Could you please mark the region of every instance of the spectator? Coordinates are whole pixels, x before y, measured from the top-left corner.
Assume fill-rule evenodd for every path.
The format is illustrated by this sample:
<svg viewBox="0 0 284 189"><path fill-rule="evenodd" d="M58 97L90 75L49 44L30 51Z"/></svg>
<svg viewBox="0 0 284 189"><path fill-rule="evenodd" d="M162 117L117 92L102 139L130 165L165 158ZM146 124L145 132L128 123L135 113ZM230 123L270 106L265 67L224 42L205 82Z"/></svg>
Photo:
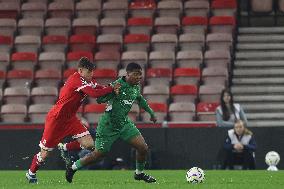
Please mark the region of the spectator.
<svg viewBox="0 0 284 189"><path fill-rule="evenodd" d="M247 126L247 119L245 114L240 104L234 103L233 96L231 92L227 89L224 89L221 93L220 104L221 105L217 107L216 112L216 116L217 126L220 127L229 127L233 128L237 123L240 119L244 124L244 126Z"/></svg>
<svg viewBox="0 0 284 189"><path fill-rule="evenodd" d="M241 120L240 120L234 125L234 129L232 129L228 130L228 135L226 139L224 144L224 148L226 152L226 157L224 163L224 169L229 168L229 169L233 169L235 164L236 165L242 165L243 170L244 169L255 169L255 159L254 154L256 147L256 143L252 132L246 128Z"/></svg>

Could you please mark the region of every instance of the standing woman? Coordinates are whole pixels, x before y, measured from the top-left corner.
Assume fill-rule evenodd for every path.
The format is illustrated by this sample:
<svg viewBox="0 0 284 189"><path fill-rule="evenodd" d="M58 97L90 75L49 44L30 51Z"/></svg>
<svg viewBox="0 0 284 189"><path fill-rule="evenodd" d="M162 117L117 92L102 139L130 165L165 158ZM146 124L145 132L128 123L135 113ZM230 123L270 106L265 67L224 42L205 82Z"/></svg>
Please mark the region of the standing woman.
<svg viewBox="0 0 284 189"><path fill-rule="evenodd" d="M240 119L243 122L244 126L247 126L247 119L245 114L240 104L234 103L233 96L230 90L228 89L223 89L221 93L220 104L221 105L217 107L216 112L216 116L217 126L220 127L229 127L233 128L237 123Z"/></svg>

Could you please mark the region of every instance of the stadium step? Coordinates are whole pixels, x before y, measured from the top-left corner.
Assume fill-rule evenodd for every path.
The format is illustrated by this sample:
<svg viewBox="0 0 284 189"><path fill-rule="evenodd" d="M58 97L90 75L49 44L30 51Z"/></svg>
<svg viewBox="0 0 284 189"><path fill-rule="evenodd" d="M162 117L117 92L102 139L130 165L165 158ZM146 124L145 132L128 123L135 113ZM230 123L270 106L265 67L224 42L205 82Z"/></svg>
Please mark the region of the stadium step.
<svg viewBox="0 0 284 189"><path fill-rule="evenodd" d="M246 67L250 67L248 68L253 67L283 67L284 69L284 61L282 60L256 60L258 61L252 60L236 60L234 63L235 67L237 68Z"/></svg>
<svg viewBox="0 0 284 189"><path fill-rule="evenodd" d="M243 78L234 78L233 80L233 84L236 85L245 85L249 84L254 85L275 85L273 86L278 85L283 85L284 81L284 77L280 78L276 77L270 78L262 78L258 77L252 78L247 78L241 77Z"/></svg>
<svg viewBox="0 0 284 189"><path fill-rule="evenodd" d="M284 126L284 86L283 88L284 80L284 27L247 27L245 28L239 28L239 35L237 38L237 50L235 54L235 58L231 90L234 95L235 101L241 104L248 118L248 122L249 126L257 126L261 127L266 126Z"/></svg>
<svg viewBox="0 0 284 189"><path fill-rule="evenodd" d="M237 50L284 50L284 43L270 43L272 44L268 43L251 43L249 44L238 44L237 46Z"/></svg>
<svg viewBox="0 0 284 189"><path fill-rule="evenodd" d="M273 34L271 33L276 34L283 34L284 32L284 27L242 27L240 28L239 29L239 33L240 35L245 34Z"/></svg>
<svg viewBox="0 0 284 189"><path fill-rule="evenodd" d="M245 43L251 42L251 43L253 42L258 43L265 42L270 43L274 42L278 43L280 42L284 42L284 35L276 35L260 34L256 35L250 34L248 35L241 35L237 37L237 41L240 43L244 42Z"/></svg>
<svg viewBox="0 0 284 189"><path fill-rule="evenodd" d="M258 67L257 69L249 68L251 69L245 68L239 68L234 70L234 76L238 77L243 76L250 77L261 76L259 77L273 76L275 77L284 76L284 67L282 68L283 67L276 69L278 68L264 68Z"/></svg>
<svg viewBox="0 0 284 189"><path fill-rule="evenodd" d="M234 98L234 100L241 103L242 104L246 102L262 102L260 103L265 102L284 102L284 95L265 95L267 96L259 95L235 95Z"/></svg>
<svg viewBox="0 0 284 189"><path fill-rule="evenodd" d="M266 113L247 113L246 115L249 120L261 120L272 119L277 120L275 119L282 120L283 120L283 113L270 113L264 112Z"/></svg>
<svg viewBox="0 0 284 189"><path fill-rule="evenodd" d="M271 59L278 60L283 60L284 58L284 51L272 51L274 52L268 51L248 51L250 52L244 51L246 52L236 52L236 56L235 56L237 60L262 60L266 59L271 60Z"/></svg>
<svg viewBox="0 0 284 189"><path fill-rule="evenodd" d="M248 122L248 126L251 127L251 126L254 127L279 127L277 126L281 127L282 125L282 128L284 124L284 120L260 120L262 121L256 120L249 120Z"/></svg>
<svg viewBox="0 0 284 189"><path fill-rule="evenodd" d="M268 112L283 112L283 111L284 109L284 103L265 103L261 102L263 103L242 103L242 106L245 111L254 112L261 112L259 111ZM282 114L283 120L284 118L283 113Z"/></svg>
<svg viewBox="0 0 284 189"><path fill-rule="evenodd" d="M284 92L284 87L282 86L264 86L266 87L258 86L249 85L245 86L233 86L232 89L233 94L239 94L237 93L244 94L269 94L278 93L283 94Z"/></svg>

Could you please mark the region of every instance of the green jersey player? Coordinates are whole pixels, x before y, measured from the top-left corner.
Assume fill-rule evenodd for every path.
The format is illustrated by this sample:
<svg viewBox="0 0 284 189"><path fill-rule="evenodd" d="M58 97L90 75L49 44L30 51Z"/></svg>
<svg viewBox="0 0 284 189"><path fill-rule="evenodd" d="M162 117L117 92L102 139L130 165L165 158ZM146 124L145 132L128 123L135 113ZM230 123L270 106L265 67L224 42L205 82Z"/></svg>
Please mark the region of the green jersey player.
<svg viewBox="0 0 284 189"><path fill-rule="evenodd" d="M73 176L77 170L84 166L94 163L104 157L106 153L110 151L111 146L116 140L120 138L124 140L134 147L137 151L136 164L136 170L133 177L137 180L143 180L149 183L156 182L156 179L149 175L143 172L145 164L148 147L142 135L128 116L129 111L131 110L132 104L136 101L140 107L149 113L151 117L150 120L155 123L157 120L153 111L148 105L145 99L140 93L139 83L142 78L142 69L140 65L135 63L129 63L126 68L127 75L121 78L112 83L120 83L121 87L114 92L110 94L97 99L97 103L108 103L104 114L100 118L97 129L95 145L95 149L89 154L73 163L73 165L67 165L66 174L66 179L68 182L72 182Z"/></svg>

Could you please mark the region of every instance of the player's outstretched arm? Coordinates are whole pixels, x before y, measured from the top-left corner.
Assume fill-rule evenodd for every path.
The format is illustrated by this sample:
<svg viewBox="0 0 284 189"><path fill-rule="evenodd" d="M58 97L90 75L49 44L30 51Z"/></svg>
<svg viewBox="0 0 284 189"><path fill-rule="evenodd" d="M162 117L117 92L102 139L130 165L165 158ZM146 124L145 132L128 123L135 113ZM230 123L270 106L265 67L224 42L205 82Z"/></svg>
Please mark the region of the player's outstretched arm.
<svg viewBox="0 0 284 189"><path fill-rule="evenodd" d="M155 123L157 120L157 119L154 112L149 106L145 98L140 94L136 99L138 103L139 107L143 108L145 111L149 113L151 117L150 120Z"/></svg>
<svg viewBox="0 0 284 189"><path fill-rule="evenodd" d="M113 87L111 86L100 88L94 88L91 86L87 86L83 88L82 87L81 91L91 97L96 98L100 97L113 92Z"/></svg>

